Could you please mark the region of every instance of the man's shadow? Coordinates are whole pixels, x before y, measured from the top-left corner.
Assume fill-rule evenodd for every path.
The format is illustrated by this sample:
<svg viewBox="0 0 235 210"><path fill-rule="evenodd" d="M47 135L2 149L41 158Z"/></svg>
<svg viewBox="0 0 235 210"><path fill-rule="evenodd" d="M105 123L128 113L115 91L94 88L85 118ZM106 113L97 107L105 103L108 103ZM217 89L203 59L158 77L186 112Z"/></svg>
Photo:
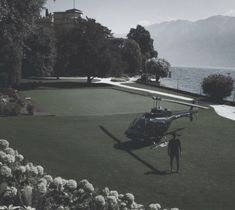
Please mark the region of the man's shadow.
<svg viewBox="0 0 235 210"><path fill-rule="evenodd" d="M149 142L142 142L134 141L122 142L111 133L104 127L103 126L99 126L102 131L114 141L117 143L114 146L114 148L122 150L126 152L132 157L134 158L151 170L145 173L147 175L166 175L170 174L170 171L162 171L156 168L141 158L132 151L133 150L139 149L151 145Z"/></svg>

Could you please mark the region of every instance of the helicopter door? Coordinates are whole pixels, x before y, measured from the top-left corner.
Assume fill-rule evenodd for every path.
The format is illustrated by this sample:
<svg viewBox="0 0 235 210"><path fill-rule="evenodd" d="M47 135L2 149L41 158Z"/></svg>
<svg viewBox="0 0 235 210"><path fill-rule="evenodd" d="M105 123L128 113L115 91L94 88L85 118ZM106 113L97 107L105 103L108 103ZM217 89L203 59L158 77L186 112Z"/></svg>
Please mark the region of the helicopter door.
<svg viewBox="0 0 235 210"><path fill-rule="evenodd" d="M157 133L156 124L154 122L148 121L147 125L146 126L146 133L149 137L153 137L157 135Z"/></svg>

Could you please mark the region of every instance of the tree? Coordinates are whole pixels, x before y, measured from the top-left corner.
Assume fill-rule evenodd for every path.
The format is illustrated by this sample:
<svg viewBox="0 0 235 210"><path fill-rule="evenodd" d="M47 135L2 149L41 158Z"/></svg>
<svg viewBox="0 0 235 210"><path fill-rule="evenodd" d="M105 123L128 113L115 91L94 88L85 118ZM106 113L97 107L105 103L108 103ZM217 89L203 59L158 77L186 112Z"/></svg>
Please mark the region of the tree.
<svg viewBox="0 0 235 210"><path fill-rule="evenodd" d="M24 76L51 76L53 73L56 55L55 36L53 28L40 24L35 27L34 31L30 34L26 41L25 46L24 53L23 72Z"/></svg>
<svg viewBox="0 0 235 210"><path fill-rule="evenodd" d="M84 19L77 23L75 23L69 27L62 28L65 30L56 30L57 38L58 54L56 67L59 67L58 62L64 62L66 65L67 72L69 75L80 76L87 76L87 82L90 83L95 76L104 75L107 70L108 62L107 55L108 57L106 45L108 39L112 37L111 31L106 27L98 23L93 19L87 18L86 20Z"/></svg>
<svg viewBox="0 0 235 210"><path fill-rule="evenodd" d="M150 58L152 59L148 59L145 64L146 66L146 71L151 74L154 74L156 79L156 82L158 82L160 78L167 77L169 73L170 65L170 63L164 59L159 58Z"/></svg>
<svg viewBox="0 0 235 210"><path fill-rule="evenodd" d="M18 85L20 81L21 77L21 71L23 55L23 49L24 41L27 36L32 29L32 26L36 17L38 17L40 13L40 9L44 3L44 0L22 0L18 1L14 0L1 0L0 3L0 59L0 63L4 65L5 73L8 75L9 85Z"/></svg>
<svg viewBox="0 0 235 210"><path fill-rule="evenodd" d="M142 56L142 60L143 68L145 67L144 65L147 59L154 57L157 57L158 55L157 51L154 50L153 41L153 40L150 35L149 31L146 30L143 26L139 25L138 24L136 28L131 28L129 33L127 34L127 38L136 41L139 45L141 50Z"/></svg>
<svg viewBox="0 0 235 210"><path fill-rule="evenodd" d="M233 90L233 80L230 76L226 76L219 74L212 74L205 78L204 79L202 85L203 92L211 97L213 100L218 101L222 101L223 99L224 98L230 96Z"/></svg>
<svg viewBox="0 0 235 210"><path fill-rule="evenodd" d="M125 70L125 73L135 75L141 68L142 61L141 50L137 42L133 40L130 40L126 39L123 41L122 56L125 62L126 60L127 66Z"/></svg>
<svg viewBox="0 0 235 210"><path fill-rule="evenodd" d="M89 84L95 76L99 76L100 75L102 70L103 64L100 59L100 56L103 56L106 49L105 47L105 43L107 39L112 37L111 31L106 27L102 25L99 23L97 23L95 19L87 18L87 20L85 23L85 30L83 34L82 41L82 50L80 55L82 59L84 62L82 66L82 74L84 74L88 78L87 80Z"/></svg>

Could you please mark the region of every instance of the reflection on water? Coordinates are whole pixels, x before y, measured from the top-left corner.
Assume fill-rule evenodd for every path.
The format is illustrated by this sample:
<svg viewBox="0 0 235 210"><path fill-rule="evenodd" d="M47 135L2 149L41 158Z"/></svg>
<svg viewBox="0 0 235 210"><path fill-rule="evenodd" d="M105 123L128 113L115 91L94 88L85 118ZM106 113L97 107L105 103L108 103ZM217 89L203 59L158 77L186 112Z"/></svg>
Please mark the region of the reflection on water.
<svg viewBox="0 0 235 210"><path fill-rule="evenodd" d="M204 68L184 67L171 67L171 78L164 78L159 81L161 81L161 85L177 89L183 90L194 93L202 93L201 85L204 78L212 74L217 74L230 75L235 81L235 69L230 68L232 69L226 68L227 69L219 68L214 69L212 68ZM229 98L228 96L228 100L233 100L234 93L233 92Z"/></svg>

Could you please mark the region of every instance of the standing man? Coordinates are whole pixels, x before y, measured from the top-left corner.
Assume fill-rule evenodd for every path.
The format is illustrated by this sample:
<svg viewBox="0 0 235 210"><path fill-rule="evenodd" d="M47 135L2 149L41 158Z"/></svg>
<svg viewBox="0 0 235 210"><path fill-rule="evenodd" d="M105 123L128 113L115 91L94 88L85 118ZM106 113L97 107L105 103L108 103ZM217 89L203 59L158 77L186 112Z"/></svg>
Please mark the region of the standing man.
<svg viewBox="0 0 235 210"><path fill-rule="evenodd" d="M173 138L169 141L168 148L168 154L170 158L170 162L171 172L173 171L173 162L174 158L176 159L177 167L177 174L179 171L179 159L182 153L181 148L181 144L180 140L176 138L176 134L174 132L173 134Z"/></svg>

